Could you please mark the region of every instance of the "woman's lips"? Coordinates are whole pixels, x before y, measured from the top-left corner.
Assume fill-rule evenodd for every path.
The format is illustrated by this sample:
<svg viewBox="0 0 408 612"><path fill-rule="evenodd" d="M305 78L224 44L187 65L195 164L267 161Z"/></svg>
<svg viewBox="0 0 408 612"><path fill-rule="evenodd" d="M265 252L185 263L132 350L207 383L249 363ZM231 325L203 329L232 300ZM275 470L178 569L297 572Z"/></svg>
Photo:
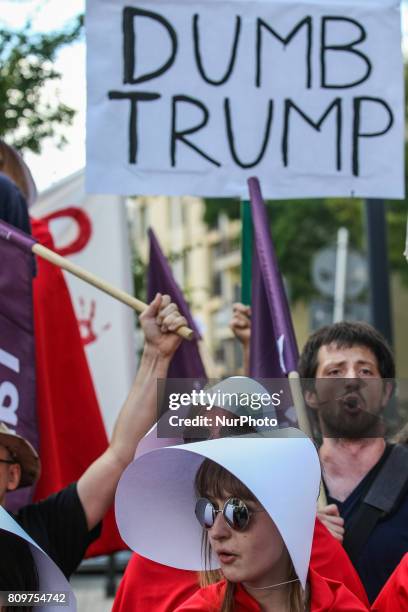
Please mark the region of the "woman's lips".
<svg viewBox="0 0 408 612"><path fill-rule="evenodd" d="M221 563L225 565L230 564L231 564L237 559L237 555L232 553L226 552L218 552L217 555Z"/></svg>

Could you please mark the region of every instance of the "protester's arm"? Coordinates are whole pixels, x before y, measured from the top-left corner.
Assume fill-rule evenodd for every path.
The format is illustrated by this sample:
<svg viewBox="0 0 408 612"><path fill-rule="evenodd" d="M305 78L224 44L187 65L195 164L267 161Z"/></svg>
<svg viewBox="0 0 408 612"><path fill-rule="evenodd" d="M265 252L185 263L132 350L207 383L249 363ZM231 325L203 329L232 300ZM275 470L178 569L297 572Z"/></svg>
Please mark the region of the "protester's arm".
<svg viewBox="0 0 408 612"><path fill-rule="evenodd" d="M170 303L170 297L158 295L140 317L141 323L145 338L145 344L140 366L127 399L117 419L109 447L86 471L78 481L78 494L84 509L89 529L91 529L101 520L113 501L116 488L121 475L134 456L138 443L156 421L157 379L166 378L171 359L181 340L179 336L173 332L186 323L185 318L180 315L175 304Z"/></svg>
<svg viewBox="0 0 408 612"><path fill-rule="evenodd" d="M233 306L233 315L230 323L230 327L233 333L242 344L243 350L243 354L244 374L249 376L250 364L250 346L251 324L251 308L240 303L235 303Z"/></svg>
<svg viewBox="0 0 408 612"><path fill-rule="evenodd" d="M340 515L338 508L334 503L318 509L317 515L320 520L325 526L333 536L335 538L342 543L343 541L345 531L344 526L344 519Z"/></svg>

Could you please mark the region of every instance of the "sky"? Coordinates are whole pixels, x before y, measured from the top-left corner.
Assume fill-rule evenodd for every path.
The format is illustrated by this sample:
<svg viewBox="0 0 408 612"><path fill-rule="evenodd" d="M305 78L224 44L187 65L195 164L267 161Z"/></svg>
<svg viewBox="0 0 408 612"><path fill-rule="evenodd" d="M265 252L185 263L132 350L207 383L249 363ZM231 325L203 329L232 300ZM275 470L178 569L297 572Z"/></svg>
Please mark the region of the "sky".
<svg viewBox="0 0 408 612"><path fill-rule="evenodd" d="M53 183L84 167L85 163L85 120L86 102L85 43L83 39L61 50L56 59L55 66L63 75L62 79L46 91L46 96L53 96L57 90L62 101L77 111L73 126L64 128L66 137L69 143L61 150L57 149L53 140L44 141L41 155L27 153L25 157L40 191ZM0 22L14 28L22 28L29 18L34 31L44 32L58 29L79 14L85 12L85 0L1 0ZM405 57L408 57L408 0L402 0L402 24Z"/></svg>

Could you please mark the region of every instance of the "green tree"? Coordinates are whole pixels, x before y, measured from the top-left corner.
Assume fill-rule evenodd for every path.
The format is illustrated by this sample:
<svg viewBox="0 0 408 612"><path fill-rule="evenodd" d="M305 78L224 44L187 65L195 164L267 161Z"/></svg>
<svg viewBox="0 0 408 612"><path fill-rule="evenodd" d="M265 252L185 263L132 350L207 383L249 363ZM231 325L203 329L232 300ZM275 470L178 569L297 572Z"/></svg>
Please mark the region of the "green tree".
<svg viewBox="0 0 408 612"><path fill-rule="evenodd" d="M57 53L62 47L77 40L83 28L83 18L82 15L59 32L34 34L29 22L21 31L0 27L0 136L20 150L26 149L40 153L43 139L49 137L55 137L59 146L65 143L65 137L56 131L58 126L71 124L76 111L57 99L52 102L44 101L43 88L48 83L59 79L61 75L55 68L53 63Z"/></svg>
<svg viewBox="0 0 408 612"><path fill-rule="evenodd" d="M273 238L281 270L289 284L292 300L309 299L317 294L311 281L311 267L313 257L317 250L336 242L337 229L345 226L350 232L350 246L364 251L366 244L365 221L365 212L362 200L340 198L336 199L281 200L267 201L267 209ZM388 240L388 254L391 271L399 273L404 283L408 286L408 267L405 259L402 255L405 245L405 231L407 219L407 200L403 201L388 201L386 205ZM223 213L233 219L239 218L240 210L239 201L232 199L208 199L206 203L204 220L211 228L216 225L219 214Z"/></svg>
<svg viewBox="0 0 408 612"><path fill-rule="evenodd" d="M366 246L365 217L364 203L360 200L352 200L344 198L318 199L274 201L267 202L267 208L271 226L271 230L281 270L289 283L292 300L308 299L316 293L311 281L310 271L313 256L317 250L335 242L338 229L343 226L350 231L350 246L363 250ZM405 146L405 200L390 200L386 202L388 253L390 270L399 274L403 283L408 287L408 266L403 253L405 246L408 203L408 144ZM213 198L205 200L204 220L209 227L215 227L220 213L224 213L233 220L240 217L240 202L236 199L219 199ZM406 88L408 87L408 64L404 68ZM405 101L405 117L407 125L408 113L408 96Z"/></svg>

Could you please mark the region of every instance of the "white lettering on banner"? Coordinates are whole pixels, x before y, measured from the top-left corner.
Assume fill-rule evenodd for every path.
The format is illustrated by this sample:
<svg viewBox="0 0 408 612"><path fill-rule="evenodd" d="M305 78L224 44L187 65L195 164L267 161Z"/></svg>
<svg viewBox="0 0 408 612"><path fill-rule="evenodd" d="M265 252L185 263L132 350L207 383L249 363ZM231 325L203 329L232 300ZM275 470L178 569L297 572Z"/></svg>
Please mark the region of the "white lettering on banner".
<svg viewBox="0 0 408 612"><path fill-rule="evenodd" d="M0 421L3 421L12 425L17 425L18 419L16 414L19 403L19 395L16 386L8 381L6 381L0 384Z"/></svg>
<svg viewBox="0 0 408 612"><path fill-rule="evenodd" d="M5 381L0 384L0 420L10 425L16 426L18 422L17 411L19 404L19 396L18 391L15 385L9 381ZM0 365L2 365L16 373L20 373L20 360L10 353L0 348Z"/></svg>
<svg viewBox="0 0 408 612"><path fill-rule="evenodd" d="M15 356L4 350L0 349L0 365L4 365L7 368L17 373L21 372L20 371L20 364L19 359L15 357Z"/></svg>
<svg viewBox="0 0 408 612"><path fill-rule="evenodd" d="M398 0L367 0L343 1L301 0L295 1L199 0L191 4L180 0L154 0L136 3L132 0L88 0L87 29L88 51L87 188L93 192L217 196L246 196L246 177L256 174L260 179L265 197L292 197L356 195L371 197L403 197L403 77Z"/></svg>

